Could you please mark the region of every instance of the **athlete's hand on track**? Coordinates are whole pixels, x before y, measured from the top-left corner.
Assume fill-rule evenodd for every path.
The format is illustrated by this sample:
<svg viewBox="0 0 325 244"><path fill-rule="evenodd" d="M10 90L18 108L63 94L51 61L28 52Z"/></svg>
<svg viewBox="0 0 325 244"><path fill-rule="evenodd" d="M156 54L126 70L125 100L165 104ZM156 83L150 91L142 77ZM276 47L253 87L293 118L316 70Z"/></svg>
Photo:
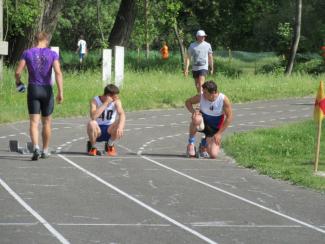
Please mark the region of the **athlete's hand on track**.
<svg viewBox="0 0 325 244"><path fill-rule="evenodd" d="M123 133L123 128L118 127L116 133L117 140L118 139L120 139L123 135L124 131Z"/></svg>

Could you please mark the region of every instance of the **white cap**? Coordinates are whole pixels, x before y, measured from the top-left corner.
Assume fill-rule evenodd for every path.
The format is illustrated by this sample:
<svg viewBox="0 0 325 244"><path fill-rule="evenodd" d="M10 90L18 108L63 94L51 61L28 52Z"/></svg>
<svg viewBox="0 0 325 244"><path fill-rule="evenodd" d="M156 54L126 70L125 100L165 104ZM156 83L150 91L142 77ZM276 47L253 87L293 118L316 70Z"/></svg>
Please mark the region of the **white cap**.
<svg viewBox="0 0 325 244"><path fill-rule="evenodd" d="M196 36L207 36L204 30L198 30L196 34Z"/></svg>

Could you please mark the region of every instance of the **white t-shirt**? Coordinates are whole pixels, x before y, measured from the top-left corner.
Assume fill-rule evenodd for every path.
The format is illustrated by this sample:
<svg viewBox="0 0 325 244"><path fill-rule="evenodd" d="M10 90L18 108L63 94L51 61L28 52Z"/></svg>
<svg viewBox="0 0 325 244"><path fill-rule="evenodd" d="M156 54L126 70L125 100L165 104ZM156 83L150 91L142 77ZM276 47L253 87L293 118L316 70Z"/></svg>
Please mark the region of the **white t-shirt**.
<svg viewBox="0 0 325 244"><path fill-rule="evenodd" d="M213 53L212 50L211 46L208 42L204 41L200 43L196 42L191 43L188 49L188 53L189 53L191 57L193 62L192 66L192 70L195 71L201 70L203 69L208 70L208 55Z"/></svg>
<svg viewBox="0 0 325 244"><path fill-rule="evenodd" d="M79 47L79 51L81 54L85 54L86 53L86 49L87 45L85 40L79 40L77 46Z"/></svg>

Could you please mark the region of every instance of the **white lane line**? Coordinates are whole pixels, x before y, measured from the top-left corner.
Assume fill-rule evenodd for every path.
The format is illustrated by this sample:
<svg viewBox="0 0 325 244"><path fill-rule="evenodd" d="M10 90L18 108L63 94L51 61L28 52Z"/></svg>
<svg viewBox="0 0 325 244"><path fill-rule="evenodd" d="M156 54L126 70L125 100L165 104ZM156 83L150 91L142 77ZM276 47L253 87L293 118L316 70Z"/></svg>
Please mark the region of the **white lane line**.
<svg viewBox="0 0 325 244"><path fill-rule="evenodd" d="M230 228L303 228L303 226L299 225L253 225L255 224L249 225L248 225L225 224L217 222L197 222L193 223L187 223L190 225L194 227L209 227ZM122 226L133 227L169 227L172 225L170 224L149 224L133 223L135 224L130 223L126 224L112 223L57 223L54 225L63 226L115 226L113 227L118 226L124 227ZM27 225L35 225L38 223L26 223ZM8 223L4 223L5 226ZM13 223L14 226L17 223ZM25 223L21 223L24 225ZM17 224L20 225L20 223Z"/></svg>
<svg viewBox="0 0 325 244"><path fill-rule="evenodd" d="M58 223L55 225L64 226L121 226L146 227L169 227L172 225L168 224L143 224L139 223L131 224L123 224L105 223L96 223L98 224L90 223Z"/></svg>
<svg viewBox="0 0 325 244"><path fill-rule="evenodd" d="M158 162L148 157L138 154L140 157L155 164L187 178L203 185L218 191L242 201L255 206L272 213L300 224L304 226L314 230L325 234L325 230L322 229L295 218L279 212L270 208L266 207L262 205L240 196L227 191L202 181L191 176L174 169Z"/></svg>
<svg viewBox="0 0 325 244"><path fill-rule="evenodd" d="M65 244L69 244L70 242L64 237L55 229L39 214L30 206L17 194L0 178L0 183L2 186L2 187L6 189L10 195L11 195L29 212L46 228L47 228L52 235L58 239L61 243Z"/></svg>
<svg viewBox="0 0 325 244"><path fill-rule="evenodd" d="M39 222L35 222L31 223L0 223L0 226L31 226L39 224Z"/></svg>
<svg viewBox="0 0 325 244"><path fill-rule="evenodd" d="M214 241L205 236L198 232L192 229L173 219L169 217L163 213L153 208L141 201L132 196L111 184L104 180L98 176L85 169L64 156L59 154L58 156L67 162L83 172L88 175L92 177L96 180L107 186L113 190L124 196L130 200L145 208L150 211L164 219L179 227L188 232L196 236L207 243L215 244L218 243Z"/></svg>

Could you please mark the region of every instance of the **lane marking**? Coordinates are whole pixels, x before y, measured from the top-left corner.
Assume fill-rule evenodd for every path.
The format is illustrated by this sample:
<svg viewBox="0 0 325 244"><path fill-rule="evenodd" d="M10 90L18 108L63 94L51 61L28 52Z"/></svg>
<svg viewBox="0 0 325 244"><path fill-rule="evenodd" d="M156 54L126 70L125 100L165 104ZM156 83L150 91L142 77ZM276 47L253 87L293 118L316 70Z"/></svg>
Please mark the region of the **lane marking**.
<svg viewBox="0 0 325 244"><path fill-rule="evenodd" d="M322 233L325 234L325 230L324 230L313 225L297 219L288 215L282 213L267 207L235 194L227 191L195 178L170 167L160 163L146 156L144 156L140 154L138 154L140 157L157 165L169 170L173 172L189 179L193 181L201 184L210 188L218 191L230 196L247 203L267 211L287 219L300 224L304 226L314 230Z"/></svg>
<svg viewBox="0 0 325 244"><path fill-rule="evenodd" d="M214 241L205 236L200 233L177 221L173 219L161 212L151 207L145 203L132 196L111 184L101 178L75 163L71 160L64 156L60 154L58 156L81 171L88 175L92 177L99 182L107 186L130 200L134 202L153 213L168 221L175 225L192 234L196 236L200 239L208 243L214 244L218 243Z"/></svg>
<svg viewBox="0 0 325 244"><path fill-rule="evenodd" d="M33 222L31 223L0 223L0 226L32 226L37 225L40 223L38 222Z"/></svg>
<svg viewBox="0 0 325 244"><path fill-rule="evenodd" d="M58 223L55 225L64 226L123 226L140 227L169 227L173 225L167 224L143 224L139 223L131 224L123 224L105 223L96 223L98 224L90 223Z"/></svg>
<svg viewBox="0 0 325 244"><path fill-rule="evenodd" d="M55 237L63 244L70 244L70 242L64 237L55 229L39 214L30 206L16 193L11 189L7 183L5 183L0 177L0 183L5 190L15 199L31 214L47 229L48 229L51 234Z"/></svg>
<svg viewBox="0 0 325 244"><path fill-rule="evenodd" d="M247 225L225 224L218 222L196 222L192 223L186 223L194 227L206 227L227 228L303 228L303 226L299 225L253 225L255 224ZM170 227L173 225L169 224L149 224L133 223L135 224L129 223L125 224L113 223L55 223L55 225L62 226L114 226L141 227ZM26 224L33 225L38 224L36 223L28 223Z"/></svg>

